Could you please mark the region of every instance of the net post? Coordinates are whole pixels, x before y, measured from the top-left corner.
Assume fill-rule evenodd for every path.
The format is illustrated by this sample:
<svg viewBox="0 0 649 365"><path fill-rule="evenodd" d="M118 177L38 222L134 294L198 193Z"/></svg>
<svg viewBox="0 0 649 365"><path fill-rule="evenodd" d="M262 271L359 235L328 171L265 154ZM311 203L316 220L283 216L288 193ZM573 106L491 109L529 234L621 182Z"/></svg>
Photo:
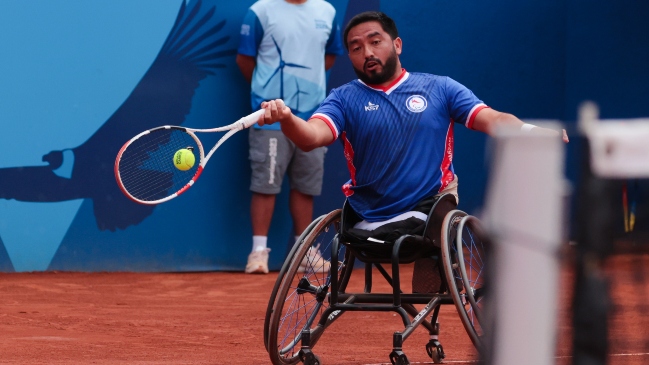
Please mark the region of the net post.
<svg viewBox="0 0 649 365"><path fill-rule="evenodd" d="M577 201L577 238L575 269L575 286L572 303L573 347L573 365L605 365L609 350L608 341L608 314L611 308L608 280L602 270L603 262L612 251L613 245L613 221L615 181L594 176L591 168L590 145L588 139L583 140L582 161Z"/></svg>
<svg viewBox="0 0 649 365"><path fill-rule="evenodd" d="M488 185L483 222L492 242L486 279L489 290L486 295L484 332L485 338L482 356L486 364L523 364L532 362L541 365L554 364L559 276L560 269L558 254L561 241L566 185L563 175L564 155L564 144L559 137L524 133L519 128L497 130L493 143L491 177ZM545 123L544 127L561 130L558 124Z"/></svg>
<svg viewBox="0 0 649 365"><path fill-rule="evenodd" d="M624 178L649 178L649 164L646 159L649 154L649 119L608 120L604 121L600 120L598 107L593 102L585 102L579 108L579 129L584 137L579 194L577 205L577 248L575 286L573 302L573 363L577 365L603 365L607 363L610 346L608 341L609 323L609 315L613 307L607 275L603 269L604 262L613 253L616 234L614 214Z"/></svg>

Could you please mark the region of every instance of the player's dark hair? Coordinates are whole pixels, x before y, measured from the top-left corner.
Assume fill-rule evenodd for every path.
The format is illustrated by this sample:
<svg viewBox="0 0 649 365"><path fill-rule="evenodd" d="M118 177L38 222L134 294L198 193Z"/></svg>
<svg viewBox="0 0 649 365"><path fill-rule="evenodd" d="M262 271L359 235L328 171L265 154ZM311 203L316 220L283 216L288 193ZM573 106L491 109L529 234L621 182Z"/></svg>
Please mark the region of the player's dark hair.
<svg viewBox="0 0 649 365"><path fill-rule="evenodd" d="M382 28L385 32L389 34L392 40L396 39L398 36L398 31L394 20L389 17L385 13L377 11L368 11L355 15L348 23L344 31L344 38L343 38L345 47L348 51L348 44L347 37L350 29L360 24L372 21L376 21L380 23Z"/></svg>

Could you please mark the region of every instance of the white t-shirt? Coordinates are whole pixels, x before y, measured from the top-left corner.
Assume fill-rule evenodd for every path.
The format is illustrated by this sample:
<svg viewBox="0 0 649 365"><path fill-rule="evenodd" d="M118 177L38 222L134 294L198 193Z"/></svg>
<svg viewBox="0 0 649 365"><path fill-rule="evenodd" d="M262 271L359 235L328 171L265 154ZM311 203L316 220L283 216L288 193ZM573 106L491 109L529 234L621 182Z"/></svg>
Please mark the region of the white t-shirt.
<svg viewBox="0 0 649 365"><path fill-rule="evenodd" d="M324 0L309 0L302 4L292 4L282 0L260 0L253 4L248 11L242 24L239 54L256 57L256 67L253 75L251 89L251 101L253 110L259 108L262 101L280 98L300 116L309 117L325 97L326 89L326 80L324 64L325 54L344 54L340 34L340 28L335 19L336 12L333 6ZM268 127L279 130L279 123Z"/></svg>

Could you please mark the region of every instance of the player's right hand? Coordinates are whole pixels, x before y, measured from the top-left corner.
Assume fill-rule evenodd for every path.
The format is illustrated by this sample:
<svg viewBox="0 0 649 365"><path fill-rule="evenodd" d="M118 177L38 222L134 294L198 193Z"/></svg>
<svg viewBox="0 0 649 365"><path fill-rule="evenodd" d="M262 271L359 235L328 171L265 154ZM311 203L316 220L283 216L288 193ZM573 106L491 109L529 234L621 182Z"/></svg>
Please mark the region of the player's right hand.
<svg viewBox="0 0 649 365"><path fill-rule="evenodd" d="M283 100L279 99L272 100L263 102L262 101L261 108L265 109L265 113L261 115L261 116L258 122L260 126L272 124L276 122L282 122L291 118L292 117L292 113L291 109L284 104Z"/></svg>

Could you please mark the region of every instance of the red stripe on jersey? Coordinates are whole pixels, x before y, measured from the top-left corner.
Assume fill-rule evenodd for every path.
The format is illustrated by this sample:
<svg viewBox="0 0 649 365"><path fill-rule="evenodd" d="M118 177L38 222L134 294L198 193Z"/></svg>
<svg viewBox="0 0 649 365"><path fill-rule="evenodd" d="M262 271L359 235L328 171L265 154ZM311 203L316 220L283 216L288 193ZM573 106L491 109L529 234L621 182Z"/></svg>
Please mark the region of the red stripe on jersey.
<svg viewBox="0 0 649 365"><path fill-rule="evenodd" d="M442 174L441 181L441 186L439 192L443 191L454 179L454 175L450 168L452 164L453 157L454 143L454 135L453 131L454 123L450 123L445 142L445 146L444 155L440 168Z"/></svg>
<svg viewBox="0 0 649 365"><path fill-rule="evenodd" d="M353 163L354 152L351 144L346 137L346 132L343 131L341 137L343 141L344 145L344 155L347 161L347 165L350 173L351 180L351 184L345 184L342 186L342 190L346 197L353 195L353 190L351 190L351 187L356 185L356 169Z"/></svg>
<svg viewBox="0 0 649 365"><path fill-rule="evenodd" d="M477 115L482 109L489 108L487 105L482 105L477 107L476 107L472 114L470 115L468 119L467 128L472 129L473 129L473 123Z"/></svg>

